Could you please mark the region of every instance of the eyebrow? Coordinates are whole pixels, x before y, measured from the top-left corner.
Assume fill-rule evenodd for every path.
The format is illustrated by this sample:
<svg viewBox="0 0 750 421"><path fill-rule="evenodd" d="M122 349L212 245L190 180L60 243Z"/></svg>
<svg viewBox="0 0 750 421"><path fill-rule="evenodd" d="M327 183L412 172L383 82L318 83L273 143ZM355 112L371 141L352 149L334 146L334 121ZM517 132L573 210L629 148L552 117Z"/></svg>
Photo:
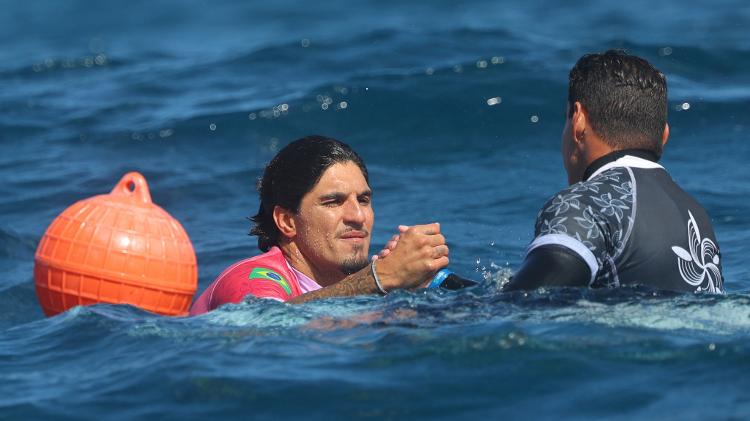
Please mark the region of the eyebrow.
<svg viewBox="0 0 750 421"><path fill-rule="evenodd" d="M336 200L341 200L347 197L348 194L341 192L333 192L331 193L324 194L319 197L319 201ZM372 190L368 189L357 194L358 197L363 196L372 197Z"/></svg>

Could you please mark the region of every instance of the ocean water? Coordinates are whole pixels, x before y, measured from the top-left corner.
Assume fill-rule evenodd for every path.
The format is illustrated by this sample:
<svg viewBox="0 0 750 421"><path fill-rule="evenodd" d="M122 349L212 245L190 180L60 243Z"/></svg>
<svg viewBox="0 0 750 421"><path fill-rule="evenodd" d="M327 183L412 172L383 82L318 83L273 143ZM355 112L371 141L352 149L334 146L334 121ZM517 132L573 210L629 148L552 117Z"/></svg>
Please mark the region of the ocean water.
<svg viewBox="0 0 750 421"><path fill-rule="evenodd" d="M748 175L750 120L750 5L744 1L584 1L579 3L523 1L352 1L308 2L172 1L171 2L0 1L0 319L0 419L258 418L350 419L603 418L746 418L750 412L750 272L743 258L750 253L750 179ZM35 247L50 222L74 201L109 191L124 173L135 170L146 175L154 201L180 220L192 239L199 262L200 293L227 264L258 252L246 218L258 208L254 185L265 163L287 142L313 132L340 138L360 152L370 169L376 215L373 246L376 251L400 225L440 221L451 247L452 269L485 282L482 287L460 292L422 291L329 300L295 306L251 299L196 318L162 318L129 306L97 305L45 319L35 297L32 274ZM662 162L676 180L708 208L722 249L727 292L726 296L691 296L642 289L537 291L530 293L501 293L500 286L520 263L538 209L566 180L559 155L568 70L582 53L623 47L650 60L668 76L671 136Z"/></svg>

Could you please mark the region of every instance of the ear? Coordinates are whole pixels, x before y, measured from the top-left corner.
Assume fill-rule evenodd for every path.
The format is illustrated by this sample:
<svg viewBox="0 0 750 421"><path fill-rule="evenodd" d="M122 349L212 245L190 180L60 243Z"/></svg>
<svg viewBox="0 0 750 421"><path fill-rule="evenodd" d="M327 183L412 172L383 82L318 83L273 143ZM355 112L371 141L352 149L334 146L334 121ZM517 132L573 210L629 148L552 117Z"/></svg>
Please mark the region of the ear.
<svg viewBox="0 0 750 421"><path fill-rule="evenodd" d="M572 105L573 109L571 120L571 132L577 149L583 149L585 143L587 132L586 132L588 125L588 117L583 105L577 101Z"/></svg>
<svg viewBox="0 0 750 421"><path fill-rule="evenodd" d="M284 208L276 204L273 211L273 217L274 221L282 236L289 238L295 237L297 233L296 226L296 222L294 218L295 214L291 211Z"/></svg>
<svg viewBox="0 0 750 421"><path fill-rule="evenodd" d="M666 145L667 144L670 132L669 126L668 123L665 123L665 126L664 131L662 135L662 147Z"/></svg>

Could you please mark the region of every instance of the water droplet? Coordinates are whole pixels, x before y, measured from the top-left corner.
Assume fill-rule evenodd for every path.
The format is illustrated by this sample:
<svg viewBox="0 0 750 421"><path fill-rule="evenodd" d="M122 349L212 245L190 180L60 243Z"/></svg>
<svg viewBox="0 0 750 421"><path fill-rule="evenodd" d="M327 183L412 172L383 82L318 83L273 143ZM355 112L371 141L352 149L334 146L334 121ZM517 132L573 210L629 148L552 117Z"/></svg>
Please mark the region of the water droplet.
<svg viewBox="0 0 750 421"><path fill-rule="evenodd" d="M708 350L710 351L714 351L716 349L716 345L713 343L712 343L708 345Z"/></svg>
<svg viewBox="0 0 750 421"><path fill-rule="evenodd" d="M159 131L159 135L161 138L165 138L170 136L174 133L173 129L165 129Z"/></svg>
<svg viewBox="0 0 750 421"><path fill-rule="evenodd" d="M501 103L502 102L502 98L500 97L493 97L486 100L488 106L493 106Z"/></svg>
<svg viewBox="0 0 750 421"><path fill-rule="evenodd" d="M328 103L325 103L321 104L322 111L323 110L327 110L329 108L329 104Z"/></svg>
<svg viewBox="0 0 750 421"><path fill-rule="evenodd" d="M686 102L685 102L681 104L681 109L685 111L689 110L691 106L690 103Z"/></svg>
<svg viewBox="0 0 750 421"><path fill-rule="evenodd" d="M209 125L209 129L212 131L215 131L217 126L215 125L217 124L212 123Z"/></svg>
<svg viewBox="0 0 750 421"><path fill-rule="evenodd" d="M98 54L95 58L94 60L97 65L102 66L106 64L107 62L107 57L103 54Z"/></svg>
<svg viewBox="0 0 750 421"><path fill-rule="evenodd" d="M460 65L457 65L453 66L453 71L456 73L462 73L463 71L463 66L459 64Z"/></svg>
<svg viewBox="0 0 750 421"><path fill-rule="evenodd" d="M305 48L309 47L311 42L310 40L311 39L305 38L301 40L301 45L304 49Z"/></svg>
<svg viewBox="0 0 750 421"><path fill-rule="evenodd" d="M339 108L342 109L346 109L348 107L348 103L345 101L343 101L339 103Z"/></svg>
<svg viewBox="0 0 750 421"><path fill-rule="evenodd" d="M426 74L429 75L433 75L434 73L434 69L432 67L428 67L425 71Z"/></svg>
<svg viewBox="0 0 750 421"><path fill-rule="evenodd" d="M671 47L667 46L668 47L661 48L659 51L659 55L662 56L669 56L673 53L673 49Z"/></svg>
<svg viewBox="0 0 750 421"><path fill-rule="evenodd" d="M499 64L503 64L505 62L505 58L501 56L495 56L491 58L491 63L495 65Z"/></svg>
<svg viewBox="0 0 750 421"><path fill-rule="evenodd" d="M482 69L486 68L488 65L487 61L485 60L480 60L476 62L476 67Z"/></svg>
<svg viewBox="0 0 750 421"><path fill-rule="evenodd" d="M248 115L248 119L251 120L256 120L257 118L257 117L256 113L251 113Z"/></svg>
<svg viewBox="0 0 750 421"><path fill-rule="evenodd" d="M535 115L533 115L530 117L530 121L533 123L538 123L539 121L539 116Z"/></svg>

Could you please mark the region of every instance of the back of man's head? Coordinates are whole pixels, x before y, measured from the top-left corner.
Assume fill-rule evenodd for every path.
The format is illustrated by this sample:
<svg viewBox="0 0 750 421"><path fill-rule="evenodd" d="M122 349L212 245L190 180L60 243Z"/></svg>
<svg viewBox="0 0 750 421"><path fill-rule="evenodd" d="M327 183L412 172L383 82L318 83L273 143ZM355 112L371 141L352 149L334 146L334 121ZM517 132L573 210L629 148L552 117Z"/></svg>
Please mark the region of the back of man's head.
<svg viewBox="0 0 750 421"><path fill-rule="evenodd" d="M662 150L662 137L667 120L667 92L666 77L645 60L636 56L627 54L620 50L610 50L602 54L587 54L580 58L569 74L569 105L580 102L588 114L590 122L595 132L610 146L616 150L627 149L644 149L652 151L660 158Z"/></svg>
<svg viewBox="0 0 750 421"><path fill-rule="evenodd" d="M360 169L365 179L369 183L368 172L363 160L349 145L334 139L322 136L312 135L294 141L286 146L270 161L257 185L260 198L260 206L257 214L251 217L253 225L249 234L258 236L258 246L263 252L278 244L279 231L272 214L276 205L295 213L299 212L300 204L304 196L314 188L326 170L336 163L354 162Z"/></svg>

